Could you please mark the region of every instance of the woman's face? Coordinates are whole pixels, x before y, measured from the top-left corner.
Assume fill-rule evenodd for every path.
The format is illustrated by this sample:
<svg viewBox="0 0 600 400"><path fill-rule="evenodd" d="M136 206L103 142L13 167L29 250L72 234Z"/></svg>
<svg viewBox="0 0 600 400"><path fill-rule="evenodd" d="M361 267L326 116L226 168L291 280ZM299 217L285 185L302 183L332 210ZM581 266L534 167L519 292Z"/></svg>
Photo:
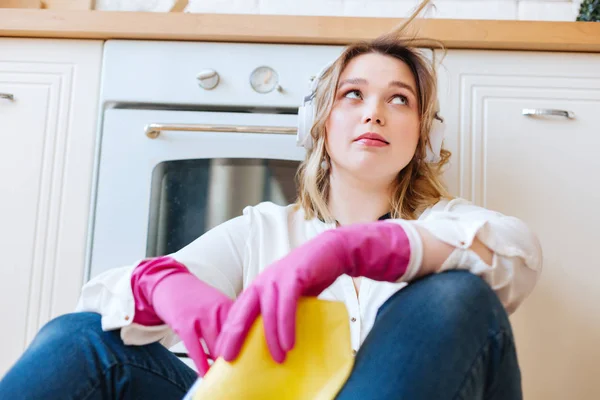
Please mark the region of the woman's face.
<svg viewBox="0 0 600 400"><path fill-rule="evenodd" d="M390 56L374 53L368 53L353 58L341 73L332 110L326 123L327 137L327 148L331 161L333 172L347 172L360 179L365 179L372 183L390 183L411 160L418 144L420 124L416 85L415 79L409 67L402 61Z"/></svg>

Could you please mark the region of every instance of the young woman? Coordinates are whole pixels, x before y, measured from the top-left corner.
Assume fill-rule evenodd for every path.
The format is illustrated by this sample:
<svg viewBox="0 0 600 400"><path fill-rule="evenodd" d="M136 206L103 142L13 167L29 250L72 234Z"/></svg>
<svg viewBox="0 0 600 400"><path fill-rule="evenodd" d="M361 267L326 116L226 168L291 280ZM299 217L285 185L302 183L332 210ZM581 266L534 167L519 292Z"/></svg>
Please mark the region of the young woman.
<svg viewBox="0 0 600 400"><path fill-rule="evenodd" d="M342 399L434 399L454 398L521 399L520 372L508 317L532 290L541 270L541 250L537 239L522 221L448 196L440 179L450 154L436 143L437 94L435 70L409 40L400 38L403 27L374 41L351 45L316 79L314 97L315 119L303 141L309 152L299 171L298 203L283 207L268 203L246 208L243 215L218 226L173 255L140 261L133 265L105 272L84 286L77 313L61 316L48 323L0 384L0 397L26 399L181 398L198 377L166 348L181 338L202 376L208 368L207 355L234 360L254 319L263 314L268 347L275 361L282 362L294 344L296 303L301 295L343 301L349 310L352 344L357 353L353 372L337 398Z"/></svg>

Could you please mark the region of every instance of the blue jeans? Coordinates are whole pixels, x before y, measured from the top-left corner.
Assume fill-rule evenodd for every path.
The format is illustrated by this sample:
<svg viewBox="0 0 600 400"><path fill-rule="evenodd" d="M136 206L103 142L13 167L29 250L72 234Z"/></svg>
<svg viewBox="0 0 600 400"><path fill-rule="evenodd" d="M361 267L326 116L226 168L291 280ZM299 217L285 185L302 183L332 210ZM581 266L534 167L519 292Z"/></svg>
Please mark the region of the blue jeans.
<svg viewBox="0 0 600 400"><path fill-rule="evenodd" d="M392 296L379 310L375 325L360 349L350 378L337 396L338 400L361 399L460 399L517 400L522 398L520 374L512 332L506 312L489 286L478 277L463 271L450 271L420 279ZM156 343L143 346L124 346L117 331L103 332L100 327L100 316L93 313L75 313L58 317L43 327L27 350L0 382L0 399L155 399L181 399L196 380L196 373L160 344Z"/></svg>

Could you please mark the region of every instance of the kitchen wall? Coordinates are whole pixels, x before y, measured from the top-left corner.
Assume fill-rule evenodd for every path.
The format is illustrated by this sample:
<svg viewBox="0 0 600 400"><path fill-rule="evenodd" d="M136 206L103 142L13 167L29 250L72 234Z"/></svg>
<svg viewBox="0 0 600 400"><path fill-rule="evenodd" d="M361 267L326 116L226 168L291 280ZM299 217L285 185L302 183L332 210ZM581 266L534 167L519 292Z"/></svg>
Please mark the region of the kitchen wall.
<svg viewBox="0 0 600 400"><path fill-rule="evenodd" d="M214 13L278 14L344 16L401 17L406 17L419 1L413 0L189 0L186 12ZM430 11L427 15L434 18L478 19L529 20L564 21L575 21L582 0L438 0L434 2L436 9ZM96 9L103 10L152 11L162 12L170 10L176 0L96 0Z"/></svg>

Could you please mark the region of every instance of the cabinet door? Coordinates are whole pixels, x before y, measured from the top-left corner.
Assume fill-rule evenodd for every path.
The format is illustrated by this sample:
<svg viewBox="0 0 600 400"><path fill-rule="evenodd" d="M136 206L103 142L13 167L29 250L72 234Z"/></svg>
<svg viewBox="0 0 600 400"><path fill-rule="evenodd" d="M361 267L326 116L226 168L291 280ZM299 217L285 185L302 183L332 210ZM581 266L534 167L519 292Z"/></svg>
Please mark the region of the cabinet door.
<svg viewBox="0 0 600 400"><path fill-rule="evenodd" d="M472 200L477 204L523 219L538 234L543 248L544 264L540 280L532 294L511 317L516 337L526 399L584 399L600 398L597 376L600 356L600 258L597 253L600 240L600 187L597 175L600 171L600 158L597 154L600 147L600 55L497 52L450 51L440 73L442 102L453 136L450 141L456 150L451 177L459 195ZM544 111L552 110L557 116L525 116L522 111L529 109ZM559 114L563 111L572 112L572 118Z"/></svg>
<svg viewBox="0 0 600 400"><path fill-rule="evenodd" d="M42 325L51 318L74 310L83 279L96 124L96 114L102 45L101 41L68 41L25 39L0 39L0 94L0 141L0 253L2 257L0 268L0 312L3 328L0 332L0 377L9 368Z"/></svg>

